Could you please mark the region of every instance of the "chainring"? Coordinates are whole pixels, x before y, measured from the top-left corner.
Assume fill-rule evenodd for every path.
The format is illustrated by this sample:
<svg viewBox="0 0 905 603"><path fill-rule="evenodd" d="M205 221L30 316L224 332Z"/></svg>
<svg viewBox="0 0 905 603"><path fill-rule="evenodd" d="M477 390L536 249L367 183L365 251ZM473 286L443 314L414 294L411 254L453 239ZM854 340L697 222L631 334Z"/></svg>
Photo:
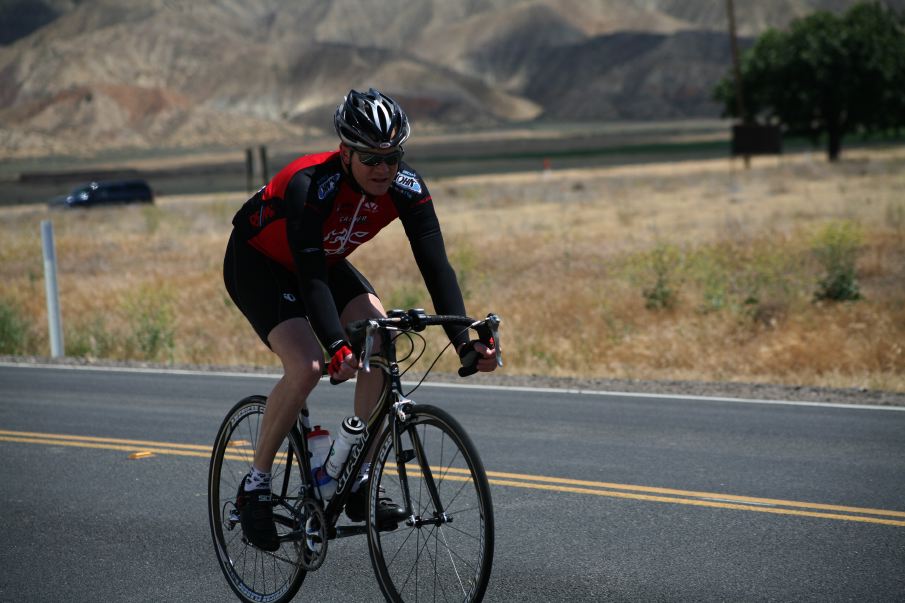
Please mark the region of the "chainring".
<svg viewBox="0 0 905 603"><path fill-rule="evenodd" d="M326 520L321 505L314 499L306 497L301 502L298 508L302 521L302 525L305 535L301 542L301 554L298 562L305 571L315 571L321 567L326 557L328 545L328 538Z"/></svg>

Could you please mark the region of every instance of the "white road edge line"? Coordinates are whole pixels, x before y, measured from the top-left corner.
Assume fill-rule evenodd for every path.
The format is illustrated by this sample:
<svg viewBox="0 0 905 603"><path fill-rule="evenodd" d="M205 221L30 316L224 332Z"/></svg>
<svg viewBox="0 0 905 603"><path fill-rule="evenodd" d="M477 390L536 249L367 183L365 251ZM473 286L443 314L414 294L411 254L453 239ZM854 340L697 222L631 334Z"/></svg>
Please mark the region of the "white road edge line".
<svg viewBox="0 0 905 603"><path fill-rule="evenodd" d="M742 398L704 396L662 393L662 394L557 388L463 384L436 382L425 382L420 387L429 387L527 393L544 393L651 399L662 399L666 398L692 402L714 402L771 405L783 405L845 409L869 410L905 411L905 406L847 404L841 403L783 400L750 399ZM276 373L254 373L155 368L127 367L112 367L77 365L22 363L0 361L0 367L9 368L32 368L149 374L167 374L193 376L209 376L255 378L277 380L280 375ZM412 387L417 383L403 381L404 386ZM328 381L325 376L321 381Z"/></svg>

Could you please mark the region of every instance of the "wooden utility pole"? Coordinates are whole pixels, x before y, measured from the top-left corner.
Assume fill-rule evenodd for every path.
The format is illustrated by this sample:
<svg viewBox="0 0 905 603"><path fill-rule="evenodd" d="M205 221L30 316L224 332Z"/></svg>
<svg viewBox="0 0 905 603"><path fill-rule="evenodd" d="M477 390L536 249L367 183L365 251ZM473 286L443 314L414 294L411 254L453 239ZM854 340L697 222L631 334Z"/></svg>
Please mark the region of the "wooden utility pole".
<svg viewBox="0 0 905 603"><path fill-rule="evenodd" d="M734 78L735 83L737 112L739 117L744 125L750 124L750 120L747 114L744 102L740 68L740 62L738 48L733 0L727 0L727 9ZM744 154L744 160L746 169L750 168L750 155Z"/></svg>
<svg viewBox="0 0 905 603"><path fill-rule="evenodd" d="M750 122L746 112L743 97L739 55L736 31L736 27L733 0L727 0L727 9L729 24L729 29L734 78L736 91L736 96L737 110L739 117L746 125Z"/></svg>

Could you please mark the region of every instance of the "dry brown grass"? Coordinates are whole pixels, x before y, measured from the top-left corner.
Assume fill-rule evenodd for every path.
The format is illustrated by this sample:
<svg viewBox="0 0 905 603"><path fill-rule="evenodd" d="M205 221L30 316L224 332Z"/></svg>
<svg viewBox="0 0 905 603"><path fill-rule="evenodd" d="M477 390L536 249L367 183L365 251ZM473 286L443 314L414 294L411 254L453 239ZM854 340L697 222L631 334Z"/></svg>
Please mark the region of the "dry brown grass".
<svg viewBox="0 0 905 603"><path fill-rule="evenodd" d="M905 390L905 149L850 151L841 163L830 166L818 154L754 160L751 171L725 160L438 180L431 184L450 253L474 315L493 310L503 316L508 373L614 378L746 381ZM56 230L67 351L83 355L196 363L275 365L275 361L228 299L221 282L222 253L232 214L244 198L242 194L162 198L155 207L133 207L74 212L48 212L42 208L10 208L0 213L0 302L29 322L26 353L47 354L39 221L51 217ZM863 236L856 267L863 300L845 303L812 302L820 270L811 251L815 235L824 224L841 221L857 224ZM352 259L374 282L388 306L428 303L399 224L389 228ZM648 310L643 292L655 285L657 261L663 263L672 297L668 308ZM451 371L453 358L440 366Z"/></svg>

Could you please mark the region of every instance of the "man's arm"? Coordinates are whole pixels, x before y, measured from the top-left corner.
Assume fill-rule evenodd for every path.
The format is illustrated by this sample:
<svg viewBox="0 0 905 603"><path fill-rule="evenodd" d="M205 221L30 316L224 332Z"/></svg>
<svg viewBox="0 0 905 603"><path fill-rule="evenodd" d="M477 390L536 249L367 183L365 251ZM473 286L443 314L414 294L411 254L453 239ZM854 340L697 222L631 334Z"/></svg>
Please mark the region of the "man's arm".
<svg viewBox="0 0 905 603"><path fill-rule="evenodd" d="M326 257L323 246L323 225L331 206L316 206L307 202L311 177L301 170L292 179L286 189L287 219L287 238L297 268L301 295L309 321L320 342L331 355L347 341L328 283Z"/></svg>
<svg viewBox="0 0 905 603"><path fill-rule="evenodd" d="M438 314L466 315L466 311L464 301L455 272L448 259L438 219L429 197L427 200L410 206L400 216L411 246L413 254L432 300L435 309ZM468 342L468 333L454 327L446 327L447 335L458 350L460 346Z"/></svg>

